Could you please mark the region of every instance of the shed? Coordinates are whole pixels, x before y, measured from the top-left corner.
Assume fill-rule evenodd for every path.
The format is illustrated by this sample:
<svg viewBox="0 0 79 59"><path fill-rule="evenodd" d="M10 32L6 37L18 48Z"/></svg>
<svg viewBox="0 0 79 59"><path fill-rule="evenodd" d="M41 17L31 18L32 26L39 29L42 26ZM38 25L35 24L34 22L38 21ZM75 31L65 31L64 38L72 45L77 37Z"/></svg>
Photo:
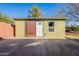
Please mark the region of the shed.
<svg viewBox="0 0 79 59"><path fill-rule="evenodd" d="M16 28L15 26L16 29L15 32L16 30L15 35L16 33L16 38L21 39L64 39L65 37L65 19L63 18L18 18L14 20L16 20L15 23Z"/></svg>

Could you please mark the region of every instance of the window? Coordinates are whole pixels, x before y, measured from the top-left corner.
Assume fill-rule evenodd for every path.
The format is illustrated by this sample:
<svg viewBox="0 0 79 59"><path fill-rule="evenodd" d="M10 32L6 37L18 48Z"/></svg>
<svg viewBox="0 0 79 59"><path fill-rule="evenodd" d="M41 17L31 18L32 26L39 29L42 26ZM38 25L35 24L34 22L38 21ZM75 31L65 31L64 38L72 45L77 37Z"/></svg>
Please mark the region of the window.
<svg viewBox="0 0 79 59"><path fill-rule="evenodd" d="M49 32L54 32L54 22L52 21L50 22L49 23Z"/></svg>
<svg viewBox="0 0 79 59"><path fill-rule="evenodd" d="M54 22L49 22L49 27L50 27L54 26Z"/></svg>
<svg viewBox="0 0 79 59"><path fill-rule="evenodd" d="M49 32L54 32L54 28L49 27Z"/></svg>

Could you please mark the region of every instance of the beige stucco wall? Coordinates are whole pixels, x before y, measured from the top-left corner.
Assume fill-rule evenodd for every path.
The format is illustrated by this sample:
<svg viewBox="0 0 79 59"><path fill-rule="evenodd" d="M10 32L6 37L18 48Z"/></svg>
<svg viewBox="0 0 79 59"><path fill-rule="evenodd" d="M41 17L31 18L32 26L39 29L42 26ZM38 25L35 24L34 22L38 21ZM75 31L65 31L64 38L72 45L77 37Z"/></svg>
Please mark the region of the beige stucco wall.
<svg viewBox="0 0 79 59"><path fill-rule="evenodd" d="M15 24L16 24L15 28L16 26L15 30L16 28L15 32L16 30L15 34L16 32L16 38L21 38L25 37L25 22L23 21L16 21Z"/></svg>
<svg viewBox="0 0 79 59"><path fill-rule="evenodd" d="M49 32L48 22L50 21L44 21L44 37L47 38L64 38L65 36L65 21L63 20L58 20L60 21L57 20L53 22L55 22L54 28L54 32Z"/></svg>
<svg viewBox="0 0 79 59"><path fill-rule="evenodd" d="M16 38L23 39L64 39L65 37L65 21L63 20L58 20L54 21L55 23L54 30L55 28L54 32L49 32L48 22L50 22L45 20L44 19L43 25L44 23L43 27L44 25L43 30L43 37L25 37L25 21L17 21L15 22L16 26Z"/></svg>

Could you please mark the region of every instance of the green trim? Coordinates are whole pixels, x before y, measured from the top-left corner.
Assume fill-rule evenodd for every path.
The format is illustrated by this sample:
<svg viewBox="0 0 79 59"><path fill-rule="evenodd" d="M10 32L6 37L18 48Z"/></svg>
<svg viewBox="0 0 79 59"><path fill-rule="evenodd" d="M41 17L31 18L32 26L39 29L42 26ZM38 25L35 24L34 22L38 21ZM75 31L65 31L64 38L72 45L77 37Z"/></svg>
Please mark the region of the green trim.
<svg viewBox="0 0 79 59"><path fill-rule="evenodd" d="M14 20L22 20L20 21L25 20L67 20L62 18L61 19L55 18L17 18Z"/></svg>

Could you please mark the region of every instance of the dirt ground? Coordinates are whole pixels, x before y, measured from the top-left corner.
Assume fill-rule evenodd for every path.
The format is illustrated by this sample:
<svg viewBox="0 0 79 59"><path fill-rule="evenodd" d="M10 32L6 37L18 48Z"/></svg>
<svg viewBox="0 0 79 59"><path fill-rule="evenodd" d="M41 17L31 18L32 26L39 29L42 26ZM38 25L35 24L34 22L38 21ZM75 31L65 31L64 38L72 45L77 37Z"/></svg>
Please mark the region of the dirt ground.
<svg viewBox="0 0 79 59"><path fill-rule="evenodd" d="M66 38L75 39L79 39L79 33L66 33Z"/></svg>

